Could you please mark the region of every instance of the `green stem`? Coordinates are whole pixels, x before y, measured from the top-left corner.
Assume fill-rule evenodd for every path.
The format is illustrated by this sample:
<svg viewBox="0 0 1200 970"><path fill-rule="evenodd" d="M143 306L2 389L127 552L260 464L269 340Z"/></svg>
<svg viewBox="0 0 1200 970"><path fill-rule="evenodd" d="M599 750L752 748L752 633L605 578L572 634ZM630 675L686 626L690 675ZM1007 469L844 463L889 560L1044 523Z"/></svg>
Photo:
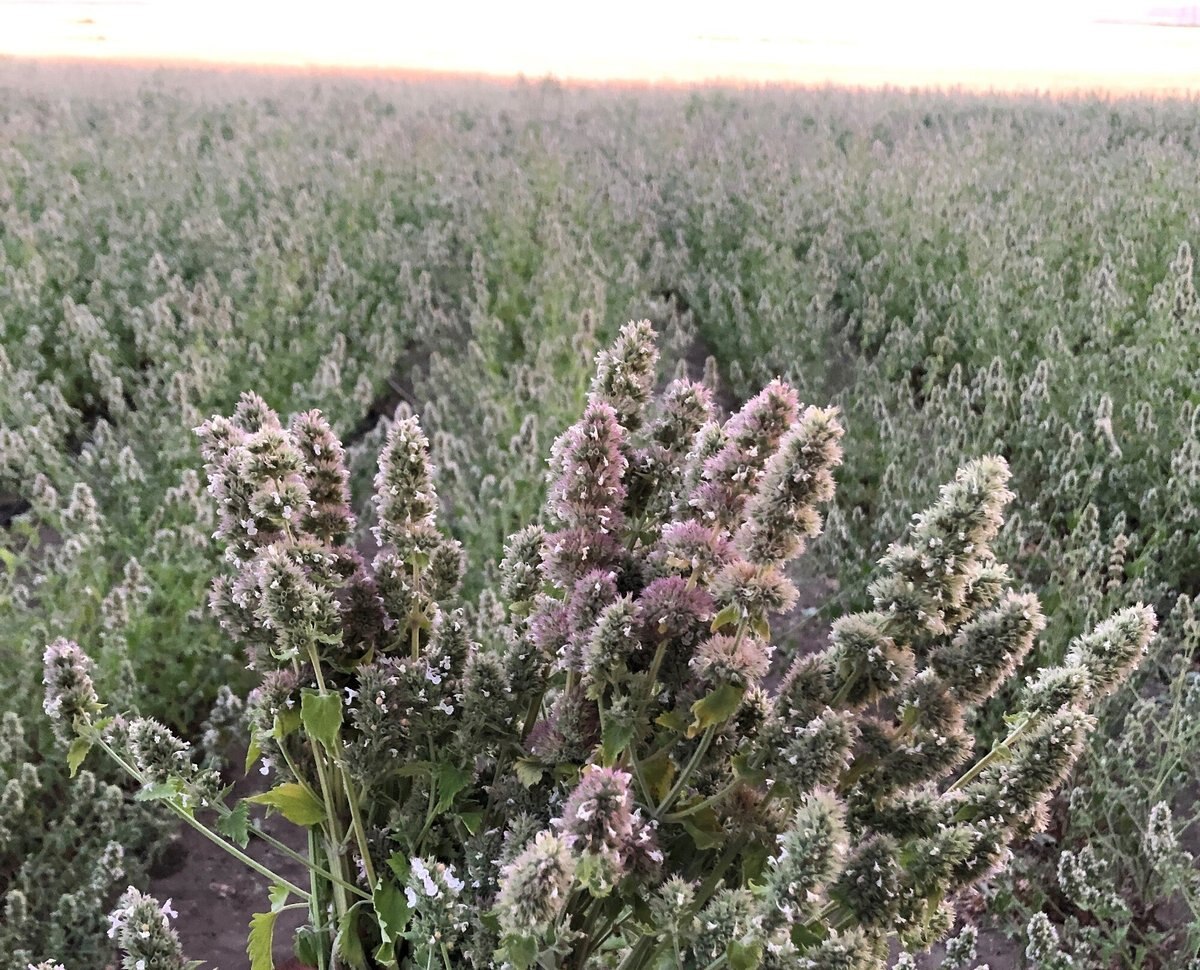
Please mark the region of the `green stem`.
<svg viewBox="0 0 1200 970"><path fill-rule="evenodd" d="M983 771L994 762L1007 755L1013 743L1027 732L1038 721L1033 715L1027 715L1025 719L1001 742L995 746L982 758L947 789L947 793L960 790L970 783Z"/></svg>
<svg viewBox="0 0 1200 970"><path fill-rule="evenodd" d="M309 901L310 913L309 918L315 933L324 933L320 901L319 887L315 866L309 869L311 897ZM308 849L311 859L315 864L317 849L315 829L309 828L307 832ZM326 958L324 945L316 946L318 961L318 970L326 970Z"/></svg>
<svg viewBox="0 0 1200 970"><path fill-rule="evenodd" d="M309 893L252 858L211 830L180 805L172 798L161 799L171 810L207 839L222 848L245 865L304 900L311 899ZM97 733L95 741L118 765L143 786L147 785L146 779L134 767L130 765Z"/></svg>
<svg viewBox="0 0 1200 970"><path fill-rule="evenodd" d="M250 828L252 833L295 861L301 862L313 870L320 876L365 899L369 899L370 895L351 883L315 865L315 854L309 859L305 859L302 855L260 829ZM311 792L311 786L305 781L287 750L285 741L279 740L277 745L289 768L299 783ZM223 806L218 808L219 813Z"/></svg>
<svg viewBox="0 0 1200 970"><path fill-rule="evenodd" d="M736 778L713 795L709 796L700 802L679 811L665 815L663 821L676 822L689 817L718 802L730 793L742 782Z"/></svg>
<svg viewBox="0 0 1200 970"><path fill-rule="evenodd" d="M310 738L313 760L317 773L320 791L328 822L328 834L326 852L330 866L338 870L343 880L349 882L346 876L340 849L345 842L334 800L332 783L326 772L325 758L320 742ZM315 645L311 642L306 645L320 695L324 696L328 694ZM336 882L334 888L334 899L339 921L350 908L344 892Z"/></svg>
<svg viewBox="0 0 1200 970"><path fill-rule="evenodd" d="M664 814L682 790L699 764L711 743L715 735L717 729L716 725L710 725L705 731L694 753L663 801L651 815L656 820L661 819Z"/></svg>

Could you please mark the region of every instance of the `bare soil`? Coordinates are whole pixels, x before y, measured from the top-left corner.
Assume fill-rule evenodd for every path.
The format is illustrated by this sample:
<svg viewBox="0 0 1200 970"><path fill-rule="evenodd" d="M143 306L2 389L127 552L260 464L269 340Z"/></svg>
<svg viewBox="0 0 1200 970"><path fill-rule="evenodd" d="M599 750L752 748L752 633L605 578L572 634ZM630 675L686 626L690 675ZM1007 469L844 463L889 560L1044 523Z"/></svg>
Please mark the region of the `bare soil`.
<svg viewBox="0 0 1200 970"><path fill-rule="evenodd" d="M268 910L268 880L186 825L176 836L151 882L150 892L164 902L169 898L179 915L175 923L187 957L204 962L202 970L249 970L246 944L251 914ZM245 853L302 888L309 884L306 869L253 835ZM274 953L277 967L281 968L293 957L293 932L306 921L304 911L283 912L276 923ZM303 833L278 816L263 821L262 829L299 852L306 848Z"/></svg>

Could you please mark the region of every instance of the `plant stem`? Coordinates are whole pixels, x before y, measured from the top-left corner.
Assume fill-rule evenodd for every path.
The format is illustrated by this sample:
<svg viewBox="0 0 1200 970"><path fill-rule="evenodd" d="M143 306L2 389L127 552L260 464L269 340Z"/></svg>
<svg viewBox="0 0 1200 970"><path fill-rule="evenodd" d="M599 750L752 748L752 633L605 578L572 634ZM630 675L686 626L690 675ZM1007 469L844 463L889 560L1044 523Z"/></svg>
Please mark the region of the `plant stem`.
<svg viewBox="0 0 1200 970"><path fill-rule="evenodd" d="M1025 719L1001 742L993 747L990 751L958 779L947 789L947 793L962 789L973 780L992 763L1007 755L1013 743L1028 731L1038 720L1032 715L1026 715Z"/></svg>
<svg viewBox="0 0 1200 970"><path fill-rule="evenodd" d="M332 783L326 772L325 758L321 743L310 737L313 758L328 823L328 833L326 852L331 869L337 869L342 880L349 882L343 866L341 851L344 839L334 800ZM319 692L323 697L328 694L314 642L308 642L307 648ZM339 921L349 908L344 892L336 882L334 888L334 899Z"/></svg>
<svg viewBox="0 0 1200 970"><path fill-rule="evenodd" d="M290 892L307 901L311 898L309 893L252 858L211 830L180 805L172 798L164 798L163 802L189 825L210 841L219 846L247 866ZM95 741L118 765L143 786L147 785L146 780L137 769L130 765L97 733Z"/></svg>
<svg viewBox="0 0 1200 970"><path fill-rule="evenodd" d="M323 933L319 886L315 867L309 867L311 897L309 901L310 918L314 932ZM307 832L308 850L311 859L315 864L317 848L315 829L309 828ZM318 970L326 970L325 949L323 945L317 946Z"/></svg>
<svg viewBox="0 0 1200 970"><path fill-rule="evenodd" d="M710 725L705 731L694 753L663 801L653 813L652 817L656 820L660 819L682 790L704 756L716 733L716 725Z"/></svg>
<svg viewBox="0 0 1200 970"><path fill-rule="evenodd" d="M701 811L705 808L719 801L735 789L742 782L736 778L714 794L687 808L664 816L664 821L679 821Z"/></svg>

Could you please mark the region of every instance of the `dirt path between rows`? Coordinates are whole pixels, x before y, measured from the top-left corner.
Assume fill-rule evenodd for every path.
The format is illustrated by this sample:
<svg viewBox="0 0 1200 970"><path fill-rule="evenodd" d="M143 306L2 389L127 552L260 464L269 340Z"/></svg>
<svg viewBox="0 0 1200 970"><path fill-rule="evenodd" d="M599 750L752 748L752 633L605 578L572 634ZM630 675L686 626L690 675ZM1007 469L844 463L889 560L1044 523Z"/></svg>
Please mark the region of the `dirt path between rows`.
<svg viewBox="0 0 1200 970"><path fill-rule="evenodd" d="M164 903L168 898L179 915L175 923L187 958L204 961L202 970L249 970L246 944L251 914L268 910L268 881L187 825L177 835L158 874L151 881L150 892ZM309 885L306 868L253 836L245 853L301 887ZM293 957L293 933L306 921L304 910L282 912L276 924L274 954L277 968L281 968ZM298 851L306 849L306 837L300 829L277 816L263 822L263 830Z"/></svg>

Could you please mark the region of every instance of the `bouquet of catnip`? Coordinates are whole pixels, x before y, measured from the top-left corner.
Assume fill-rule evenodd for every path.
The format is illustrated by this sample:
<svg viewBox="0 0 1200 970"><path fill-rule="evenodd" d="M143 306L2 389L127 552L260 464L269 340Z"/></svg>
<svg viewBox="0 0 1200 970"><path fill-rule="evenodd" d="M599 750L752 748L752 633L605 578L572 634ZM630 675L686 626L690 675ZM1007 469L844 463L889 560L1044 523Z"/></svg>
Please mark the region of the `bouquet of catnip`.
<svg viewBox="0 0 1200 970"><path fill-rule="evenodd" d="M417 418L398 414L380 455L373 510L378 547L368 559L356 546L344 449L317 411L282 420L257 396L245 394L231 418L214 417L198 430L229 572L215 581L210 604L262 680L247 702L254 728L247 763L272 776L270 790L230 805L225 784L161 723L130 715L103 716L81 648L60 639L45 652L46 703L78 767L91 747L101 747L155 798L272 881L268 905L250 921L248 952L253 970L269 969L275 917L290 906L308 912L295 952L312 967L391 968L883 968L892 936L907 950L923 950L953 927L957 894L1005 863L1010 843L1042 825L1046 805L1095 725L1087 706L1114 689L1138 661L1155 629L1154 613L1139 604L1072 642L1063 664L1026 677L1003 739L977 752L970 718L1019 667L1045 623L1036 596L1020 592L991 549L1010 499L1006 462L993 456L970 461L880 561L869 592L874 608L836 620L824 651L795 658L779 677L771 626L798 598L788 567L822 528L821 508L832 500L843 432L836 410L801 406L792 388L776 380L724 419L706 386L678 377L656 395L656 336L647 322L628 325L601 356L582 418L554 443L544 516L509 539L496 584L472 603L460 602L463 552L439 525L435 475ZM132 889L112 921L129 967L186 967L164 912ZM306 861L310 880L294 885L242 852L249 838L270 839L250 814L266 807L308 831Z"/></svg>

